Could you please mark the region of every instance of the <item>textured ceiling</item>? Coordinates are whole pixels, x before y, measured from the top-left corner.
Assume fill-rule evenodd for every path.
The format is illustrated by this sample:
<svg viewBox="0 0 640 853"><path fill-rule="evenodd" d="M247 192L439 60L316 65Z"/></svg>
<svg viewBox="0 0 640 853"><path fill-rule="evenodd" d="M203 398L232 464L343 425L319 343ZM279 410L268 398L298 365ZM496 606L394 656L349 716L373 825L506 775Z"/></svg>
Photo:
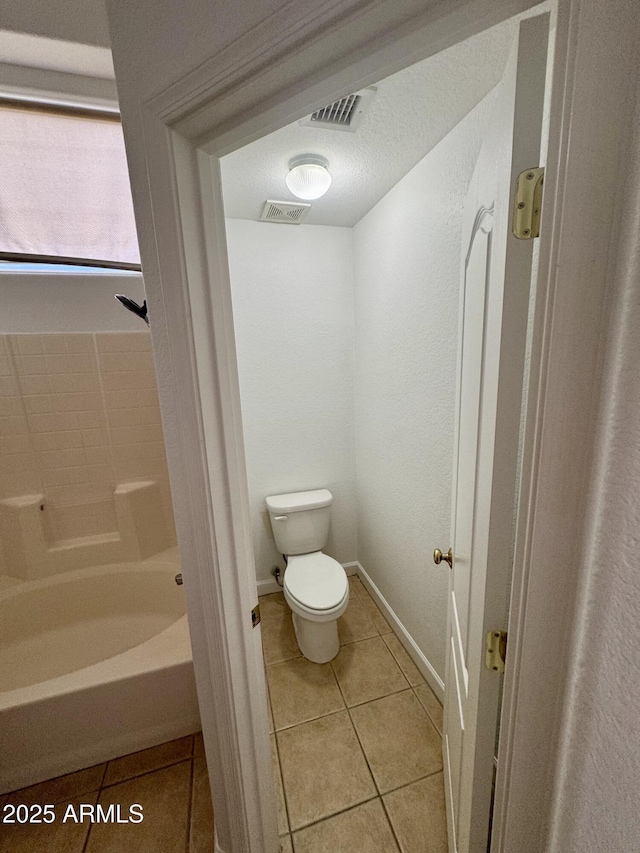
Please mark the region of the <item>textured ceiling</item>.
<svg viewBox="0 0 640 853"><path fill-rule="evenodd" d="M296 122L224 157L221 164L226 216L258 220L265 200L296 200L284 184L289 161L293 156L305 153L320 154L328 160L333 182L325 197L313 202L304 224L353 226L491 90L500 79L516 29L515 20L510 20L379 82L377 92L360 127L353 133L303 126Z"/></svg>

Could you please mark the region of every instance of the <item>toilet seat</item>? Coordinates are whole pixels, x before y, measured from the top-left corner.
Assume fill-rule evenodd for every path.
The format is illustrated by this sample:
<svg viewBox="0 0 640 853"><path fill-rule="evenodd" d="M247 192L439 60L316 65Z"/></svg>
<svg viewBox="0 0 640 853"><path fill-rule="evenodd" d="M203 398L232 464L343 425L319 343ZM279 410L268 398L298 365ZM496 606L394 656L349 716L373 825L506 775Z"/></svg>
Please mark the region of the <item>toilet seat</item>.
<svg viewBox="0 0 640 853"><path fill-rule="evenodd" d="M339 562L320 551L290 557L284 575L284 590L285 598L292 609L306 618L316 621L327 621L337 618L345 608L349 597L349 586L346 574Z"/></svg>

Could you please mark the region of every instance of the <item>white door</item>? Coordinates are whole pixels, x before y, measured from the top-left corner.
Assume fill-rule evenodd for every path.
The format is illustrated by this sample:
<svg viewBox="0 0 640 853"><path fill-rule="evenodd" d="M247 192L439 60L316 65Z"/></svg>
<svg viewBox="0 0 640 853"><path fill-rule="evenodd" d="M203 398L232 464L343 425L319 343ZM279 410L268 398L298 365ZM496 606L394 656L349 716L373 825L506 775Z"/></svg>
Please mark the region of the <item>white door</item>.
<svg viewBox="0 0 640 853"><path fill-rule="evenodd" d="M517 240L511 233L511 205L516 174L539 164L549 19L544 15L523 22L500 85L494 92L494 110L466 198L463 223L458 364L458 389L452 521L453 566L450 572L444 737L443 742L450 853L484 853L487 849L501 676L484 668L486 632L506 629L508 588L511 559L527 317L531 284L532 242Z"/></svg>

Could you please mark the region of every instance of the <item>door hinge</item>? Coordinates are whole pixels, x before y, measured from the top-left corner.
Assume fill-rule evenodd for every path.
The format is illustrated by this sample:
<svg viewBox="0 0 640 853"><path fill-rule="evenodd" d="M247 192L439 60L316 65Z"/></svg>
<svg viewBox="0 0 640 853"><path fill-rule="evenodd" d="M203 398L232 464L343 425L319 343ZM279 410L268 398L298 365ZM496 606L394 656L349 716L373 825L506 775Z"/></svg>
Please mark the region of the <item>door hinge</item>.
<svg viewBox="0 0 640 853"><path fill-rule="evenodd" d="M258 604L251 610L252 627L256 627L260 623L261 619L260 612L260 605Z"/></svg>
<svg viewBox="0 0 640 853"><path fill-rule="evenodd" d="M537 167L528 169L520 173L516 181L513 221L513 235L519 239L532 239L538 237L540 232L540 225L544 176L544 167Z"/></svg>
<svg viewBox="0 0 640 853"><path fill-rule="evenodd" d="M506 657L507 631L489 631L486 637L486 649L485 664L488 670L504 674Z"/></svg>

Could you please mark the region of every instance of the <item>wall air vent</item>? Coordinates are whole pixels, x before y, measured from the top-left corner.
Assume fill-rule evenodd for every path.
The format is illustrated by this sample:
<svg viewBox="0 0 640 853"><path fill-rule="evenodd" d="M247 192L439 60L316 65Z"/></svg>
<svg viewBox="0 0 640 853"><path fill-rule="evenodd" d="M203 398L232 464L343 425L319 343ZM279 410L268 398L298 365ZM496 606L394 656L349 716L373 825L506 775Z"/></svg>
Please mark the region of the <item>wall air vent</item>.
<svg viewBox="0 0 640 853"><path fill-rule="evenodd" d="M370 87L364 90L346 96L317 110L312 114L300 121L300 126L315 127L353 132L358 128L364 118L369 104L376 92L375 87Z"/></svg>
<svg viewBox="0 0 640 853"><path fill-rule="evenodd" d="M266 200L260 219L264 221L293 224L300 224L312 206L308 203L283 201Z"/></svg>

